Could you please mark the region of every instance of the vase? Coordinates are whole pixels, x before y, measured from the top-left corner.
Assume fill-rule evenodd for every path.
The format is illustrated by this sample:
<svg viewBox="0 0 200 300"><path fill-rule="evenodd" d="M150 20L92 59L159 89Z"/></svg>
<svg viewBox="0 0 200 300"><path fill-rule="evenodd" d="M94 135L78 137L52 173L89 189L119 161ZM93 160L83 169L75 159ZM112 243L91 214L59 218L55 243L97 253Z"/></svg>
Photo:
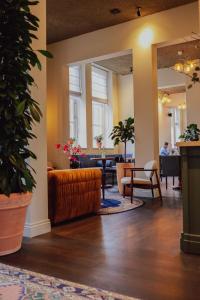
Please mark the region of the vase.
<svg viewBox="0 0 200 300"><path fill-rule="evenodd" d="M72 160L72 162L70 159L70 169L78 169L80 166L80 162L76 160Z"/></svg>

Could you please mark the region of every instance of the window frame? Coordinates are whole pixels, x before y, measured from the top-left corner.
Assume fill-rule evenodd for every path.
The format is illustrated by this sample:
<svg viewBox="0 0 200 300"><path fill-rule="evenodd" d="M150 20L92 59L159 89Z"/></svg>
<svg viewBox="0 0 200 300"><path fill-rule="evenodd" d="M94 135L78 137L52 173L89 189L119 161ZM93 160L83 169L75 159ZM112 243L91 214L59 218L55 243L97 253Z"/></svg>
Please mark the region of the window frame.
<svg viewBox="0 0 200 300"><path fill-rule="evenodd" d="M110 123L108 122L111 121L113 126L113 114L112 103L111 99L112 99L111 95L112 87L112 71L108 70L107 69L95 64L92 64L92 68L96 68L105 71L107 75L106 74L107 86L107 95L106 99L93 96L93 91L92 94L92 145L93 149L97 149L97 145L95 143L94 136L95 138L94 131L94 126L93 119L94 121L93 107L93 103L97 103L102 105L103 107L102 120L102 125L103 125L102 129L102 133L104 137L104 148L107 149L114 149L114 144L113 144L111 139L110 138L110 143L112 143L112 145L109 145L108 137L107 132L106 123ZM92 82L92 78L93 70L91 76L91 80ZM91 83L92 87L93 89L93 83L92 85ZM111 120L109 119L111 116ZM107 121L106 119L107 116Z"/></svg>
<svg viewBox="0 0 200 300"><path fill-rule="evenodd" d="M84 87L85 87L85 66L82 64L75 64L73 65L69 65L69 105L68 103L69 111L69 134L70 138L71 138L75 138L77 143L83 148L87 148L87 138L86 127L87 129L86 120L86 107ZM78 91L70 90L70 67L78 67L79 69L79 87L80 89L78 93ZM71 105L70 101L71 101L75 102L73 103L75 110L74 109L72 110L76 112L73 115L73 123L75 124L73 129L74 133L77 133L72 137L71 134L71 108L70 110ZM86 134L82 135L83 131ZM73 96L75 98L72 100Z"/></svg>

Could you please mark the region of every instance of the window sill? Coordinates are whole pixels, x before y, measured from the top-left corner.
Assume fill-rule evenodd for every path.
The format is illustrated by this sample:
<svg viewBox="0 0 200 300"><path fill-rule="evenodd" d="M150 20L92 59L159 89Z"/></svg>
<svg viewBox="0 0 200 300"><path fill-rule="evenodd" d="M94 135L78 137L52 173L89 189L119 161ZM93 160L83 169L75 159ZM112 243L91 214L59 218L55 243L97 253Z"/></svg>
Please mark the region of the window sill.
<svg viewBox="0 0 200 300"><path fill-rule="evenodd" d="M109 148L99 149L95 147L91 148L94 150L102 151L106 150L104 151L113 150L116 148Z"/></svg>

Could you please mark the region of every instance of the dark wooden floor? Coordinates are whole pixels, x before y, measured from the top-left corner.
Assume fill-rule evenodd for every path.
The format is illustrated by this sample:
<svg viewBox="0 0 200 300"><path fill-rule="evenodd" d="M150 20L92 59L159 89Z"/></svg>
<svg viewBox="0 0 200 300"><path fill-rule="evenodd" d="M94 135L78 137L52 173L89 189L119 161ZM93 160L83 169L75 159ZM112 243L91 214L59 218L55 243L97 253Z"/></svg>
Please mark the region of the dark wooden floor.
<svg viewBox="0 0 200 300"><path fill-rule="evenodd" d="M15 254L0 259L2 262L73 281L143 299L154 300L193 300L200 299L200 256L187 255L180 252L179 245L179 239L182 225L181 216L181 201L178 193L170 190L166 194L163 207L159 206L161 202L148 200L144 206L135 210L120 214L103 216L95 216L53 228L52 233L30 239L24 239L22 250Z"/></svg>

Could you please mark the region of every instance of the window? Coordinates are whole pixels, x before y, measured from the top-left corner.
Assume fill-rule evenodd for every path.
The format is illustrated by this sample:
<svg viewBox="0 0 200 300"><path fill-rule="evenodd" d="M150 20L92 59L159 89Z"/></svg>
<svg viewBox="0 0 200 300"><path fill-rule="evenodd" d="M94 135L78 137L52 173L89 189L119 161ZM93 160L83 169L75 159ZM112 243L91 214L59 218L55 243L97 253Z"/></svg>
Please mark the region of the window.
<svg viewBox="0 0 200 300"><path fill-rule="evenodd" d="M84 70L83 70L81 65L75 65L69 67L69 97L70 129L70 137L75 139L82 147L86 147L86 123L85 116L86 114L85 109L85 104L83 92L83 74Z"/></svg>
<svg viewBox="0 0 200 300"><path fill-rule="evenodd" d="M180 110L177 108L171 108L172 117L171 120L171 143L173 148L175 147L176 143L177 142L179 141L179 137L181 133L180 126Z"/></svg>
<svg viewBox="0 0 200 300"><path fill-rule="evenodd" d="M105 148L113 148L113 143L109 136L112 130L113 117L112 112L112 106L109 100L109 92L111 84L110 76L108 71L92 65L92 102L93 132L93 147L96 148L97 146L94 137L102 134L104 139L103 144Z"/></svg>

